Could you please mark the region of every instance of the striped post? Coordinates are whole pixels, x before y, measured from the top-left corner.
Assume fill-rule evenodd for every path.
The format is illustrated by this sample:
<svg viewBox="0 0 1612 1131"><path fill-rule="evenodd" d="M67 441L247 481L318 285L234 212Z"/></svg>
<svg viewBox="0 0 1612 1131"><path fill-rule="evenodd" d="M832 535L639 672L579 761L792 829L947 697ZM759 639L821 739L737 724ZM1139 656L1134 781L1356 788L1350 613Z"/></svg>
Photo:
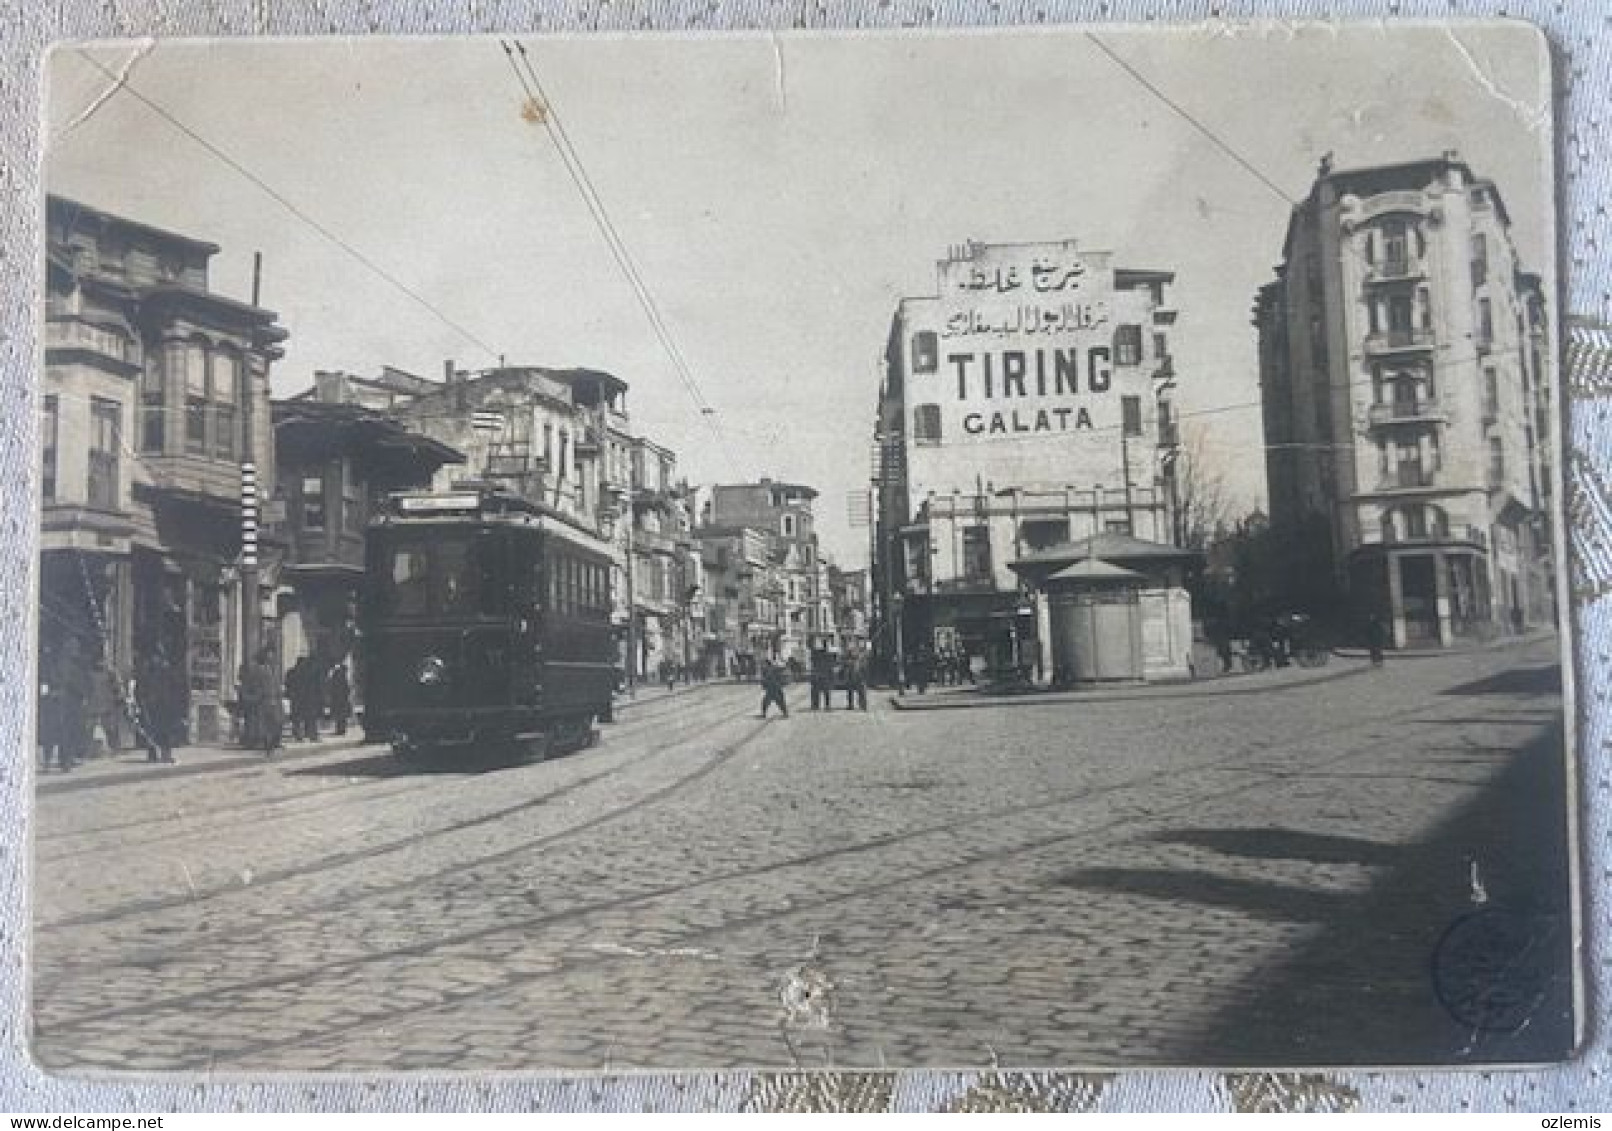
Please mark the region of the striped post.
<svg viewBox="0 0 1612 1131"><path fill-rule="evenodd" d="M258 538L259 504L256 465L251 462L242 462L240 466L241 544L240 568L242 612L242 657L250 663L260 649L261 629L261 609L258 576Z"/></svg>

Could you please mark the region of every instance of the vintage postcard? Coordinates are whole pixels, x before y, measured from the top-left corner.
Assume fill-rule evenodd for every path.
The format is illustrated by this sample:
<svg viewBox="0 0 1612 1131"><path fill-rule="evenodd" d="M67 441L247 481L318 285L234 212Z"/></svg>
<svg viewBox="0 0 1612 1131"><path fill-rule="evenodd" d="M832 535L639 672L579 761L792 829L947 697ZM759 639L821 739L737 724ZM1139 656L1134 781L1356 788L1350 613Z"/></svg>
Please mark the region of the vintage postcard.
<svg viewBox="0 0 1612 1131"><path fill-rule="evenodd" d="M1584 1022L1576 966L1575 782L1562 523L1562 413L1547 47L1521 22L841 33L60 44L48 59L39 411L38 668L31 1043L55 1073L1539 1064L1571 1056Z"/></svg>

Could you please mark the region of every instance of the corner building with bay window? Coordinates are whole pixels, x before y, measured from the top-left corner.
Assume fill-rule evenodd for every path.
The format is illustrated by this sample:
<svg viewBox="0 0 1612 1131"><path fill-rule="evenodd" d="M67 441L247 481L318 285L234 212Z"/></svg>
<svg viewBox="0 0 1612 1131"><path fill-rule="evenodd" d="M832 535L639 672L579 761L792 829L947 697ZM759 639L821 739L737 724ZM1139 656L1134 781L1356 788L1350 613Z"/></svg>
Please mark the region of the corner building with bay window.
<svg viewBox="0 0 1612 1131"><path fill-rule="evenodd" d="M211 291L207 266L219 247L53 195L48 200L41 442L40 672L47 682L56 665L103 657L126 677L159 648L182 666L190 688L189 740L214 741L227 736L247 602L262 601L265 593L243 593L240 576L242 463L255 463L260 483L273 484L273 429L269 405L269 370L286 335L274 313Z"/></svg>
<svg viewBox="0 0 1612 1131"><path fill-rule="evenodd" d="M1378 615L1397 648L1435 647L1553 622L1553 380L1551 336L1542 281L1519 261L1501 191L1451 152L1433 159L1344 171L1323 162L1310 194L1293 209L1275 281L1260 290L1256 304L1272 532L1307 559L1289 563L1289 575L1306 575L1337 596L1321 602L1351 608L1357 621Z"/></svg>
<svg viewBox="0 0 1612 1131"><path fill-rule="evenodd" d="M938 262L936 293L900 300L889 332L878 408L873 474L876 506L872 577L874 650L887 678L924 648L963 647L993 667L1035 668L1048 680L1051 658L1046 604L1029 591L1012 565L1032 554L1106 534L1120 534L1149 543L1173 545L1174 372L1169 338L1177 315L1167 296L1173 272L1116 267L1114 254L1063 242L960 245ZM1175 636L1191 633L1177 608L1167 613ZM1153 668L1173 667L1174 661L1154 656Z"/></svg>

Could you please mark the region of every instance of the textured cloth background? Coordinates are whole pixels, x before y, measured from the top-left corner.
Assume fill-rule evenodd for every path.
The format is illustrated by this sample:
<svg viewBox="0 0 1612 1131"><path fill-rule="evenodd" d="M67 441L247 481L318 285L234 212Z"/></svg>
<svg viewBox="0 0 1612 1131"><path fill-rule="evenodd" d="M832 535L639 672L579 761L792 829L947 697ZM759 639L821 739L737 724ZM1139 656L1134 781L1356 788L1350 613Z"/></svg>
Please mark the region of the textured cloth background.
<svg viewBox="0 0 1612 1131"><path fill-rule="evenodd" d="M199 1079L65 1081L41 1075L26 1055L26 979L31 695L36 513L36 305L39 276L39 89L41 59L49 43L66 38L740 28L839 28L1264 18L1398 19L1507 15L1541 26L1554 46L1559 109L1557 127L1564 311L1612 321L1612 273L1604 246L1611 238L1612 14L1603 0L1544 2L1168 3L899 0L573 0L566 4L495 0L22 0L0 9L0 400L0 890L0 1110L74 1112L113 1110L933 1110L998 1111L1285 1110L1612 1110L1612 1067L1596 1005L1596 986L1608 963L1608 746L1612 660L1612 444L1612 351L1574 350L1581 371L1563 375L1572 397L1568 460L1585 888L1585 967L1589 982L1588 1043L1579 1062L1539 1071L1297 1075L1121 1074L1117 1076L905 1073L664 1075L605 1078L478 1077Z"/></svg>

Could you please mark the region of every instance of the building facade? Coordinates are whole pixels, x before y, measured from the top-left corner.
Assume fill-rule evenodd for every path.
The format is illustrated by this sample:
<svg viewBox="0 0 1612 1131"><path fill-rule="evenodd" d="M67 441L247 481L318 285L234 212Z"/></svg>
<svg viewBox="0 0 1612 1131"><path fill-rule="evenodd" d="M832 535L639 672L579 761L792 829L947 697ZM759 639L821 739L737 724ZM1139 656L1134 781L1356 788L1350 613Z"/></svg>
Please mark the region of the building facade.
<svg viewBox="0 0 1612 1131"><path fill-rule="evenodd" d="M967 245L952 248L938 264L935 294L900 300L888 335L877 417L873 474L876 494L872 624L874 654L887 674L942 635L980 654L999 642L1028 635L1014 620L1029 606L1011 563L1034 551L1112 531L1167 544L1173 535L1174 368L1169 336L1177 315L1168 298L1171 272L1116 267L1114 254L1063 242Z"/></svg>
<svg viewBox="0 0 1612 1131"><path fill-rule="evenodd" d="M815 637L833 635L832 593L827 590L827 568L819 549L812 506L818 492L809 486L763 479L755 483L712 486L701 528L728 539L749 530L765 539L766 559L762 571L751 570L736 616L726 618L742 623L746 644L754 657L768 656L779 661L806 663ZM746 543L747 555L754 542Z"/></svg>
<svg viewBox="0 0 1612 1131"><path fill-rule="evenodd" d="M183 668L190 690L189 734L193 742L224 737L248 616L257 616L268 592L245 593L240 582L242 465L251 463L262 483L275 479L268 374L286 336L273 312L214 292L207 273L218 246L52 196L47 201L47 274L42 419L41 668L47 679L53 664L104 656L120 673L133 674L158 651Z"/></svg>
<svg viewBox="0 0 1612 1131"><path fill-rule="evenodd" d="M1554 620L1551 443L1555 414L1549 325L1541 280L1518 261L1501 192L1452 153L1405 164L1341 171L1324 161L1309 195L1293 209L1276 278L1259 292L1256 305L1272 534L1294 554L1290 574L1310 579L1309 586L1289 595L1293 604L1351 604L1357 620L1380 616L1396 647L1436 646Z"/></svg>
<svg viewBox="0 0 1612 1131"><path fill-rule="evenodd" d="M449 362L439 383L388 366L374 379L339 373L319 373L309 396L365 406L388 415L408 431L464 456L462 463L440 462L433 483L440 490L466 478L495 482L600 534L613 545L612 597L623 676L630 682L695 668L706 632L703 590L686 485L678 482L675 453L631 432L626 382L601 370L506 366L475 372L462 371Z"/></svg>
<svg viewBox="0 0 1612 1131"><path fill-rule="evenodd" d="M357 637L358 608L365 565L365 529L378 504L391 492L427 487L440 468L464 463L464 455L426 436L410 433L384 413L347 399L351 388L333 374L318 374L313 396L273 402L277 477L275 497L265 530L284 548L275 596L280 662L285 671L303 654L315 656L324 671L340 661L349 663L354 689L360 689L363 652Z"/></svg>

